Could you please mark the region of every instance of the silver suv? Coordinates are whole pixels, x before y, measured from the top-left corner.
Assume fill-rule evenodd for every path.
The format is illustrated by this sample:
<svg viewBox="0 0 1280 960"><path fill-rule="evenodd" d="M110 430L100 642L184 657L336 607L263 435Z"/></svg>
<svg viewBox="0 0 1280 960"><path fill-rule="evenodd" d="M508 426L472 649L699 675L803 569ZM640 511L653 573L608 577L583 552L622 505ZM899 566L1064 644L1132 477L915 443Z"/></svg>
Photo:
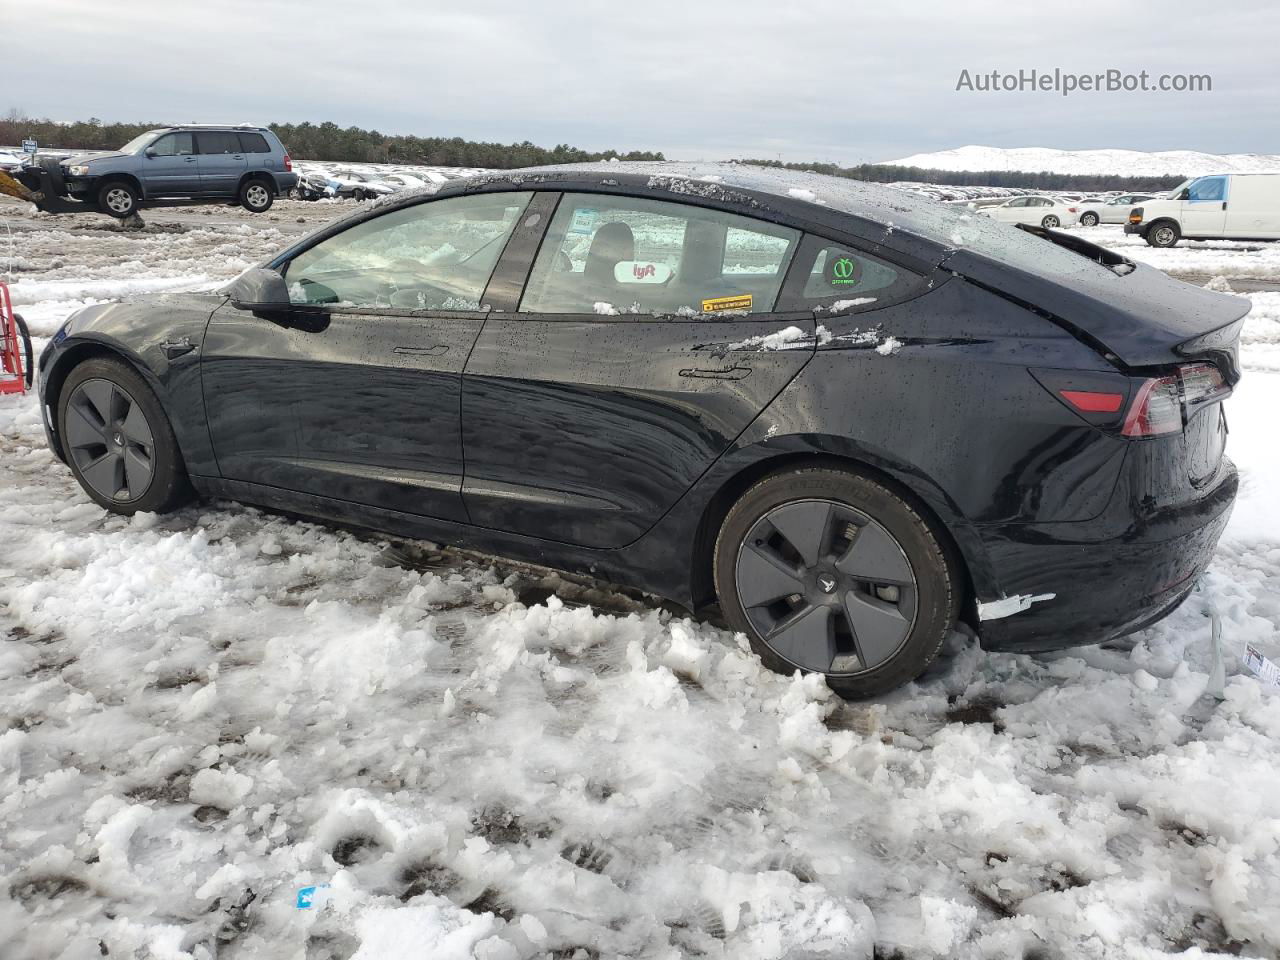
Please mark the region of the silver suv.
<svg viewBox="0 0 1280 960"><path fill-rule="evenodd" d="M138 136L115 153L67 157L59 165L66 194L78 200L95 203L102 212L123 219L133 215L140 205L225 200L236 201L253 213L269 210L277 194L287 193L297 182L290 157L280 140L268 128L255 126L186 125L154 129Z"/></svg>

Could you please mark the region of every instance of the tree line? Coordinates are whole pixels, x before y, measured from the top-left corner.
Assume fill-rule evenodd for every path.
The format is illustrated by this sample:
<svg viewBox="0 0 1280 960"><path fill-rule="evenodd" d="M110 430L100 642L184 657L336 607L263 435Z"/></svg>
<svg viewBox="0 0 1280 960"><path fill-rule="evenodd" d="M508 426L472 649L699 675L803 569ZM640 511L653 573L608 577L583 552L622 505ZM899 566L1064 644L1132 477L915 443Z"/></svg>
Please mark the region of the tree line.
<svg viewBox="0 0 1280 960"><path fill-rule="evenodd" d="M1015 171L950 171L927 168L881 164L866 164L844 167L829 163L783 163L776 160L745 159L738 162L785 169L807 171L871 182L911 182L960 186L983 186L1052 191L1067 190L1082 192L1116 191L1129 192L1146 192L1167 191L1183 182L1186 176L1124 176Z"/></svg>
<svg viewBox="0 0 1280 960"><path fill-rule="evenodd" d="M561 143L550 149L526 142L507 144L451 138L385 134L356 127L340 127L334 122L269 124L295 158L318 161L369 162L508 169L528 166L609 160L664 160L662 151L587 151ZM997 171L952 171L906 166L867 164L845 167L829 163L783 163L776 160L745 159L740 162L779 168L810 171L871 182L903 181L960 186L988 186L1043 190L1105 191L1159 191L1171 189L1186 178L1179 176L1147 176L1071 175L1041 172ZM0 122L0 145L16 146L24 139L35 139L43 146L73 150L113 150L144 132L166 124L148 123L105 123L96 118L68 123L26 117L13 109Z"/></svg>
<svg viewBox="0 0 1280 960"><path fill-rule="evenodd" d="M294 158L319 161L370 162L506 169L536 165L611 160L664 160L662 152L644 151L587 151L563 143L549 149L527 141L509 144L472 141L456 138L389 135L352 126L344 128L332 122L314 123L268 123ZM0 120L0 145L18 146L23 139L34 139L43 147L73 150L115 150L140 134L168 124L158 123L105 123L96 118L68 123L20 116L15 110Z"/></svg>

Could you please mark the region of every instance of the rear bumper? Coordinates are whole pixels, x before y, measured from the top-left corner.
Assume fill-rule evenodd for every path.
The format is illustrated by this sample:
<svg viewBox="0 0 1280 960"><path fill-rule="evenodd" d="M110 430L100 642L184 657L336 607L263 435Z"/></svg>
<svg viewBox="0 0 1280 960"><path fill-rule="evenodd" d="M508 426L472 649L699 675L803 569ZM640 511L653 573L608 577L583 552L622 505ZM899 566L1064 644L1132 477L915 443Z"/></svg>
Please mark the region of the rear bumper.
<svg viewBox="0 0 1280 960"><path fill-rule="evenodd" d="M1005 596L1053 597L1032 602L1027 609L1004 617L979 621L979 635L984 649L1032 652L1099 643L1150 625L1177 608L1208 565L1230 516L1238 486L1237 471L1226 459L1212 484L1189 502L1134 516L1118 530L1113 515L1082 523L990 525L977 527Z"/></svg>

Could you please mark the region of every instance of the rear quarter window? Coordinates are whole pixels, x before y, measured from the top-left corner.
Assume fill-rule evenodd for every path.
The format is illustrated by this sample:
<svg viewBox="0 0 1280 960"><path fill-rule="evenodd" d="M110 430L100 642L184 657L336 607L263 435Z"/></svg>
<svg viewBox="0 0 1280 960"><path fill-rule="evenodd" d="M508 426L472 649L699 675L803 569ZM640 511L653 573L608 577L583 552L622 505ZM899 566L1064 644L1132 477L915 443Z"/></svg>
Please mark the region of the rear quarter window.
<svg viewBox="0 0 1280 960"><path fill-rule="evenodd" d="M243 152L252 153L271 153L271 148L266 139L262 134L256 133L245 133L243 132L239 134L239 141Z"/></svg>
<svg viewBox="0 0 1280 960"><path fill-rule="evenodd" d="M795 267L779 302L779 309L788 311L809 309L848 312L871 310L916 294L924 288L925 280L919 274L851 247L807 234L797 255Z"/></svg>

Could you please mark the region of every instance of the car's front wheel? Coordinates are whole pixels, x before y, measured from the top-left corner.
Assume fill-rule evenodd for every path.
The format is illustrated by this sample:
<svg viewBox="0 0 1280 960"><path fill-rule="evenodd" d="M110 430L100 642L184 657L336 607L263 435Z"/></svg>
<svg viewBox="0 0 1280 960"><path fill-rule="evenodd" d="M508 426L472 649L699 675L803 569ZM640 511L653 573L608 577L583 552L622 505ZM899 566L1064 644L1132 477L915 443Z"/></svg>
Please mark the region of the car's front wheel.
<svg viewBox="0 0 1280 960"><path fill-rule="evenodd" d="M79 484L95 502L114 513L129 515L139 512L167 512L191 498L190 486L173 430L153 390L137 372L119 359L101 357L88 360L73 369L60 390L57 412L59 435L66 458Z"/></svg>
<svg viewBox="0 0 1280 960"><path fill-rule="evenodd" d="M1167 248L1175 246L1180 238L1180 231L1176 223L1169 221L1161 221L1152 226L1146 234L1146 241L1151 247Z"/></svg>
<svg viewBox="0 0 1280 960"><path fill-rule="evenodd" d="M254 213L263 213L272 206L274 199L273 191L262 180L249 180L242 185L239 192L239 202L246 209Z"/></svg>
<svg viewBox="0 0 1280 960"><path fill-rule="evenodd" d="M1081 225L1088 227L1096 226L1100 221L1098 214L1091 212L1087 212L1081 215L1080 220Z"/></svg>
<svg viewBox="0 0 1280 960"><path fill-rule="evenodd" d="M99 187L97 196L99 209L110 216L120 219L126 219L136 213L138 198L137 190L128 181L118 180L109 180Z"/></svg>
<svg viewBox="0 0 1280 960"><path fill-rule="evenodd" d="M772 474L751 487L728 512L714 550L714 579L724 614L731 627L744 633L766 666L783 673L821 672L835 692L848 698L878 696L920 675L937 655L956 618L958 586L954 567L929 523L906 500L874 479L853 471L827 467L803 467Z"/></svg>
<svg viewBox="0 0 1280 960"><path fill-rule="evenodd" d="M1049 229L1060 227L1060 219L1055 215L1050 214L1044 217L1041 223L1042 227Z"/></svg>

